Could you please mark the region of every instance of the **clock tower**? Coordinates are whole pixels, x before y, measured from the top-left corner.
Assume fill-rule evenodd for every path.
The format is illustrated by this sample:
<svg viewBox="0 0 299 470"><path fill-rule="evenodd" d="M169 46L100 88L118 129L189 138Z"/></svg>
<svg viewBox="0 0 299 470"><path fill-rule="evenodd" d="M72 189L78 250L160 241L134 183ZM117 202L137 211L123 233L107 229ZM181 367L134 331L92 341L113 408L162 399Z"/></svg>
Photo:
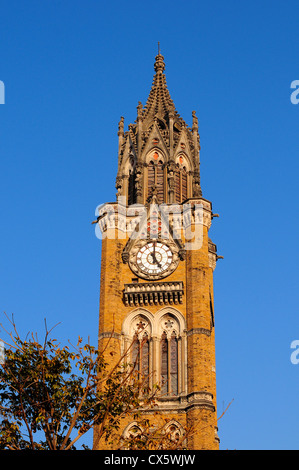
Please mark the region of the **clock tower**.
<svg viewBox="0 0 299 470"><path fill-rule="evenodd" d="M169 93L166 82L164 58L159 51L155 59L153 83L146 104L137 104L137 120L124 131L124 117L120 119L118 130L118 170L116 178L116 201L106 204L99 209L97 229L101 230L102 240L99 334L99 345L108 344L107 352L114 351L110 358L120 357L129 349L132 362L136 363L141 373L148 374L151 384L159 384L158 409L167 424L179 436L188 428L194 429L186 438L186 449L219 449L219 440L217 434L213 275L217 259L216 246L210 239L208 233L214 216L211 202L203 197L200 182L200 144L197 113L192 112L192 127L189 127L177 111ZM120 431L125 436L137 424L127 420ZM104 449L106 444L97 439L97 428L94 432L94 449ZM148 415L149 421L156 418Z"/></svg>

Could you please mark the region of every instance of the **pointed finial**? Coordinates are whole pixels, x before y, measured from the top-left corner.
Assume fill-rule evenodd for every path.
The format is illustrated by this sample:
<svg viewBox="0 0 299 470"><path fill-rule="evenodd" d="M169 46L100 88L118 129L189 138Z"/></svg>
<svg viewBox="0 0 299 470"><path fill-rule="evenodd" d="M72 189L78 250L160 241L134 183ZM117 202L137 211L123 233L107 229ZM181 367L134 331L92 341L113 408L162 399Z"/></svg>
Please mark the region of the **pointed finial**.
<svg viewBox="0 0 299 470"><path fill-rule="evenodd" d="M142 111L143 107L142 103L140 101L138 102L137 111L137 115L140 116L141 116Z"/></svg>
<svg viewBox="0 0 299 470"><path fill-rule="evenodd" d="M155 65L154 67L157 73L158 71L163 72L165 68L164 59L164 58L161 53L160 46L160 42L158 42L158 54L155 59Z"/></svg>
<svg viewBox="0 0 299 470"><path fill-rule="evenodd" d="M192 129L193 130L197 129L198 131L198 117L197 119L196 112L194 111L192 111L193 124Z"/></svg>

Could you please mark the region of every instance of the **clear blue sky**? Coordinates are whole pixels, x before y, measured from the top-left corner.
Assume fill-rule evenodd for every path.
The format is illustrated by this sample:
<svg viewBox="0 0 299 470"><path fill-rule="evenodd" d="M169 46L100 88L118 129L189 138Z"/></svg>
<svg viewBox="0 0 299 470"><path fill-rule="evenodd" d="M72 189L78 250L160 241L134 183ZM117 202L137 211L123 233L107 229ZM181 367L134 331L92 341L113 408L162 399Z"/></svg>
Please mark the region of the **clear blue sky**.
<svg viewBox="0 0 299 470"><path fill-rule="evenodd" d="M204 197L212 201L214 210L221 217L214 220L210 235L224 259L218 262L215 274L215 302L218 415L234 399L227 413L218 423L222 449L299 449L298 410L299 366L291 363L291 342L299 338L298 289L298 166L299 106L290 102L291 82L299 79L298 58L298 1L197 1L181 2L175 0L156 3L84 0L31 0L27 2L12 0L0 4L0 79L5 85L5 104L0 106L0 164L1 190L0 312L14 313L20 332L37 331L42 335L44 317L50 327L61 321L54 333L62 342L82 336L96 345L98 324L100 258L100 243L91 224L97 204L115 200L115 180L117 165L117 127L120 116L125 115L125 127L135 120L138 101L145 103L151 86L158 40L165 58L168 87L178 111L190 126L192 109L197 111L201 141L201 178Z"/></svg>

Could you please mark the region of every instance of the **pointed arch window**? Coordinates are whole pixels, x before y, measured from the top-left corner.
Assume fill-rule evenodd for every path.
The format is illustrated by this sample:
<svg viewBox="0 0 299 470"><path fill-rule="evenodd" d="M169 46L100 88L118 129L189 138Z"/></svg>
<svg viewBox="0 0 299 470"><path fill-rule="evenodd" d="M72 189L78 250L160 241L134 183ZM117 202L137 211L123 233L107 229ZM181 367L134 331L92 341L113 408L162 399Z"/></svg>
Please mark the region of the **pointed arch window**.
<svg viewBox="0 0 299 470"><path fill-rule="evenodd" d="M130 158L129 162L128 179L128 204L130 205L136 203L136 199L135 180L136 177L134 156L131 155Z"/></svg>
<svg viewBox="0 0 299 470"><path fill-rule="evenodd" d="M132 312L124 322L123 331L124 335L123 342L123 352L128 351L129 355L129 361L137 372L141 375L143 379L149 378L147 382L150 387L158 383L161 388L160 392L162 397L167 396L175 397L187 393L187 358L186 354L187 350L185 327L184 320L179 312L172 308L163 308L160 314L154 316L142 308L142 312Z"/></svg>
<svg viewBox="0 0 299 470"><path fill-rule="evenodd" d="M139 371L140 365L140 359L139 361L140 355L140 344L137 333L136 332L133 339L132 350L132 363L135 370Z"/></svg>
<svg viewBox="0 0 299 470"><path fill-rule="evenodd" d="M166 394L169 392L168 373L168 342L166 333L165 332L162 334L161 341L161 390L162 394Z"/></svg>
<svg viewBox="0 0 299 470"><path fill-rule="evenodd" d="M131 170L130 171L128 181L128 204L131 205L135 203L136 203L135 181L135 173L133 169Z"/></svg>
<svg viewBox="0 0 299 470"><path fill-rule="evenodd" d="M181 171L181 186L182 202L187 199L187 174L186 167L183 167Z"/></svg>
<svg viewBox="0 0 299 470"><path fill-rule="evenodd" d="M175 332L172 333L170 339L164 331L161 337L161 388L162 394L178 395L178 341L177 336Z"/></svg>
<svg viewBox="0 0 299 470"><path fill-rule="evenodd" d="M157 162L157 167L156 174L157 172L156 179L157 195L159 202L164 202L164 166L162 161L161 160Z"/></svg>
<svg viewBox="0 0 299 470"><path fill-rule="evenodd" d="M148 178L147 182L148 190L148 197L153 194L153 188L155 188L158 199L160 203L165 202L164 198L165 198L164 184L165 178L165 170L163 161L159 156L158 152L154 152L149 162L148 167Z"/></svg>
<svg viewBox="0 0 299 470"><path fill-rule="evenodd" d="M148 170L148 196L152 195L153 188L155 185L155 165L154 161L150 161L149 163Z"/></svg>
<svg viewBox="0 0 299 470"><path fill-rule="evenodd" d="M145 380L145 384L148 385L149 383L149 356L150 358L149 341L148 335L149 334L145 333L142 338L141 353L140 361L141 365L141 373L143 376Z"/></svg>
<svg viewBox="0 0 299 470"><path fill-rule="evenodd" d="M173 421L166 425L165 428L165 434L168 438L168 442L167 443L169 449L169 444L173 444L175 450L176 449L181 449L183 450L185 448L186 442L184 438L185 436L185 431L181 424L178 422L173 420Z"/></svg>
<svg viewBox="0 0 299 470"><path fill-rule="evenodd" d="M186 200L188 196L187 195L188 190L187 189L187 172L186 167L181 165L178 163L176 164L175 177L175 199L177 203L180 203Z"/></svg>
<svg viewBox="0 0 299 470"><path fill-rule="evenodd" d="M175 332L173 332L170 339L170 386L171 392L174 396L178 394L178 341Z"/></svg>
<svg viewBox="0 0 299 470"><path fill-rule="evenodd" d="M132 350L132 362L133 366L136 371L140 372L145 379L145 380L148 385L149 377L150 353L149 341L149 337L146 331L140 339L137 333L135 333L133 341Z"/></svg>
<svg viewBox="0 0 299 470"><path fill-rule="evenodd" d="M121 444L120 450L131 450L131 447L134 446L135 440L141 437L143 432L141 427L140 426L137 422L133 422L126 427L122 435L121 440L122 446Z"/></svg>

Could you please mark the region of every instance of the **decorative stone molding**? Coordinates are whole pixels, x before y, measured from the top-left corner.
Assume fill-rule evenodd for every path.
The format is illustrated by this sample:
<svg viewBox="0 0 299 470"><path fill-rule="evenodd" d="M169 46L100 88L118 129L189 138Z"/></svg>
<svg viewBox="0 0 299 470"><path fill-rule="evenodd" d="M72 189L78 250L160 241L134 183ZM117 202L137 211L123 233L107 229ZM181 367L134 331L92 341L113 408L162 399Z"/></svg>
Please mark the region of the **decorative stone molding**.
<svg viewBox="0 0 299 470"><path fill-rule="evenodd" d="M99 334L99 340L103 339L104 338L110 338L119 339L121 338L121 334L113 332L114 331L105 331L107 332L103 332Z"/></svg>
<svg viewBox="0 0 299 470"><path fill-rule="evenodd" d="M157 397L157 406L160 412L170 413L175 412L179 414L184 413L191 408L204 408L215 412L215 406L213 402L213 396L210 392L198 391L187 395L182 395L175 397L171 396ZM146 411L142 412L146 414Z"/></svg>
<svg viewBox="0 0 299 470"><path fill-rule="evenodd" d="M212 269L214 271L216 267L217 257L217 248L215 244L209 239L208 244L208 251L209 265Z"/></svg>
<svg viewBox="0 0 299 470"><path fill-rule="evenodd" d="M179 323L176 318L171 315L164 315L160 322L159 323L159 327L158 331L159 337L162 337L162 334L166 335L167 339L168 338L169 340L174 333L177 338L180 336L180 327Z"/></svg>
<svg viewBox="0 0 299 470"><path fill-rule="evenodd" d="M215 407L213 401L213 396L211 393L202 391L197 391L199 392L194 392L190 394L187 396L188 404L187 408L195 408L193 407L210 409L215 412Z"/></svg>
<svg viewBox="0 0 299 470"><path fill-rule="evenodd" d="M149 283L151 282L125 284L123 294L124 302L126 306L161 305L181 304L184 293L184 287L183 282L165 282Z"/></svg>
<svg viewBox="0 0 299 470"><path fill-rule="evenodd" d="M211 331L207 329L203 328L193 328L187 332L187 337L188 337L194 334L203 334L209 336L211 335Z"/></svg>

